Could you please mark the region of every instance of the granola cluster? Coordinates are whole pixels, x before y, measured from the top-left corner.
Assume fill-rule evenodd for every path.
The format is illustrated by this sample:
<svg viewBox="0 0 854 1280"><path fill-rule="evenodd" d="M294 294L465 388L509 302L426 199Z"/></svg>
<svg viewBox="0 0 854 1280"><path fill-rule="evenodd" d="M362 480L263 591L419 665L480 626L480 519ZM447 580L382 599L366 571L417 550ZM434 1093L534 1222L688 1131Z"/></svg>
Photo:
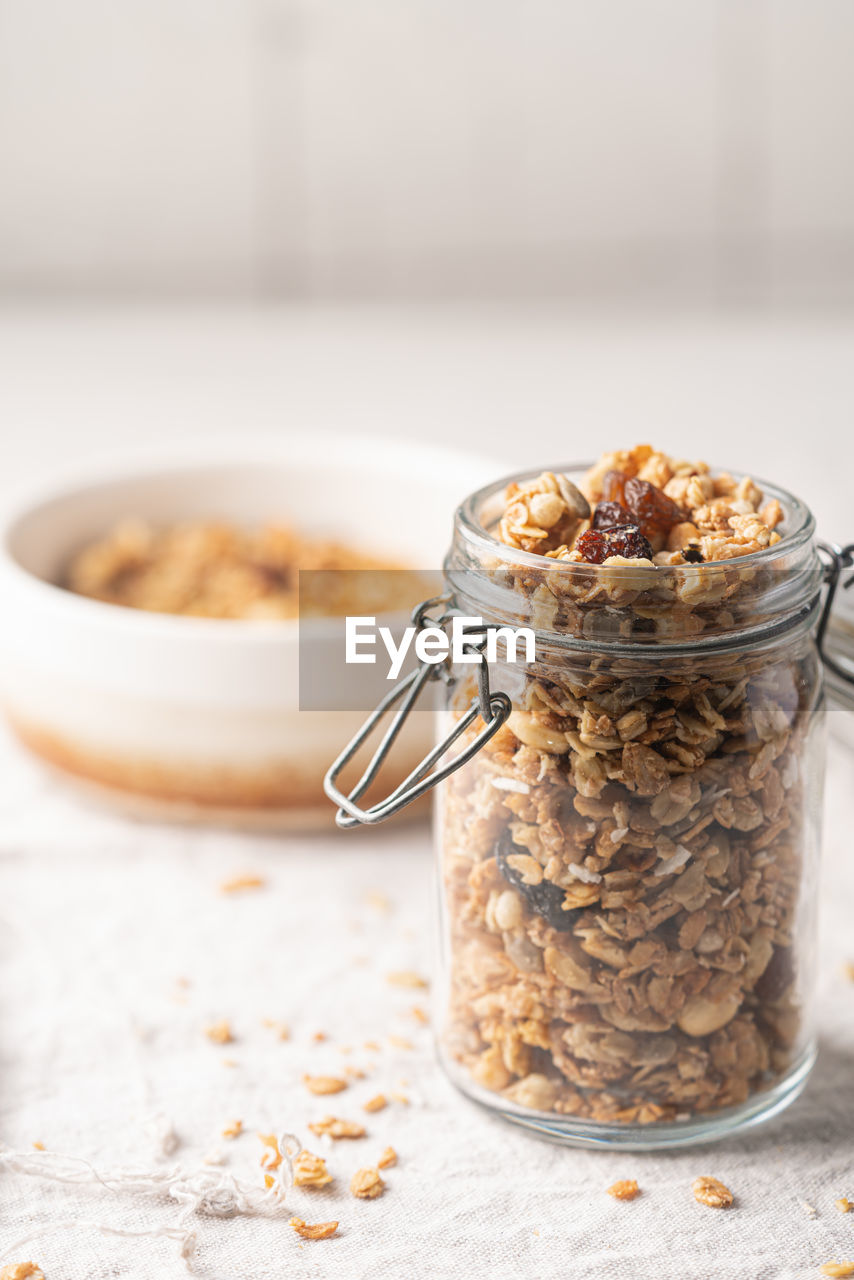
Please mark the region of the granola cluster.
<svg viewBox="0 0 854 1280"><path fill-rule="evenodd" d="M782 507L775 498L763 503L763 493L748 476L737 480L727 472L712 475L707 464L678 460L643 445L627 450L606 453L588 473L581 490L563 475L545 472L523 485L509 484L498 536L506 545L563 561L619 564L636 561L663 566L726 560L758 552L780 540L776 527L783 519Z"/></svg>
<svg viewBox="0 0 854 1280"><path fill-rule="evenodd" d="M443 871L452 981L444 1048L464 1077L519 1107L608 1123L647 1124L737 1105L787 1072L802 1044L797 937L808 818L804 808L805 754L819 683L811 642L802 634L773 645L660 655L654 647L619 655L568 646L507 677L514 708L506 724L474 758L446 782L442 810ZM607 587L585 563L580 581L523 567L510 581L549 626L585 638L599 609L617 619L615 635L636 635L650 617L653 631L677 642L738 619L739 600L749 595L755 610L760 573L701 565L683 552L696 545L704 561L725 561L774 544L782 512L764 507L757 487L643 448L605 456L587 475L581 500L549 472L523 489L512 485L497 536L510 546L572 561L579 535L595 526L595 504L612 474L644 480L686 517L668 531L652 525L668 508L653 497L641 535L664 545L651 553L670 585L663 601L635 581ZM467 708L472 688L460 682L451 715ZM636 513L638 489L622 482Z"/></svg>
<svg viewBox="0 0 854 1280"><path fill-rule="evenodd" d="M252 532L224 523L196 522L158 529L140 520L126 520L75 556L68 568L65 584L71 591L97 600L153 612L224 619L290 619L298 616L300 604L299 570L325 571L315 579L303 579L303 612L324 615L362 614L369 603L375 612L411 606L412 585L394 561L379 559L338 542L310 539L285 526L271 524ZM353 574L355 570L395 570L389 573Z"/></svg>

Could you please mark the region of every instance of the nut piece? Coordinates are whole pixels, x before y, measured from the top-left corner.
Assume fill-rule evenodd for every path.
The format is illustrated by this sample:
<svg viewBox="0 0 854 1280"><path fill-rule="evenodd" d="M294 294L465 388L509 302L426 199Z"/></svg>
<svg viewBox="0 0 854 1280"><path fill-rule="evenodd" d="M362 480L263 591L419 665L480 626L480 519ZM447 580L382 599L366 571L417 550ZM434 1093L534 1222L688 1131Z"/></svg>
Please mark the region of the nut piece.
<svg viewBox="0 0 854 1280"><path fill-rule="evenodd" d="M333 1179L327 1168L325 1159L306 1150L302 1150L295 1158L293 1164L293 1180L294 1186L318 1189L331 1183Z"/></svg>
<svg viewBox="0 0 854 1280"><path fill-rule="evenodd" d="M639 1186L636 1180L631 1179L629 1180L620 1180L616 1182L607 1189L607 1193L617 1200L632 1200L640 1194Z"/></svg>
<svg viewBox="0 0 854 1280"><path fill-rule="evenodd" d="M689 997L677 1019L678 1026L685 1033L694 1037L701 1037L716 1031L729 1023L739 1010L740 1002L738 996L732 995L717 1002L712 1001L701 996Z"/></svg>
<svg viewBox="0 0 854 1280"><path fill-rule="evenodd" d="M354 1197L371 1199L379 1197L385 1189L386 1185L377 1168L364 1168L357 1171L351 1179L350 1188Z"/></svg>
<svg viewBox="0 0 854 1280"><path fill-rule="evenodd" d="M393 1147L387 1146L378 1160L377 1164L380 1169L391 1167L397 1163L397 1154Z"/></svg>
<svg viewBox="0 0 854 1280"><path fill-rule="evenodd" d="M695 1199L700 1203L715 1208L727 1208L731 1206L734 1198L732 1193L722 1182L712 1177L702 1176L695 1179L691 1186Z"/></svg>
<svg viewBox="0 0 854 1280"><path fill-rule="evenodd" d="M384 1094L378 1094L363 1105L363 1110L370 1113L381 1111L388 1105L387 1100Z"/></svg>
<svg viewBox="0 0 854 1280"><path fill-rule="evenodd" d="M312 1076L305 1073L302 1078L305 1087L312 1093L316 1095L326 1095L338 1093L347 1088L347 1081L338 1077L324 1076Z"/></svg>
<svg viewBox="0 0 854 1280"><path fill-rule="evenodd" d="M328 1136L333 1139L357 1139L365 1136L366 1131L364 1126L356 1122L345 1120L328 1115L318 1122L310 1123L307 1127L318 1136Z"/></svg>
<svg viewBox="0 0 854 1280"><path fill-rule="evenodd" d="M335 1234L340 1224L336 1221L332 1221L314 1224L308 1224L302 1218L293 1217L288 1221L290 1225L298 1235L307 1240L317 1240L329 1238Z"/></svg>
<svg viewBox="0 0 854 1280"><path fill-rule="evenodd" d="M838 1262L832 1261L825 1264L820 1268L821 1274L830 1277L849 1277L854 1276L854 1262L850 1261Z"/></svg>

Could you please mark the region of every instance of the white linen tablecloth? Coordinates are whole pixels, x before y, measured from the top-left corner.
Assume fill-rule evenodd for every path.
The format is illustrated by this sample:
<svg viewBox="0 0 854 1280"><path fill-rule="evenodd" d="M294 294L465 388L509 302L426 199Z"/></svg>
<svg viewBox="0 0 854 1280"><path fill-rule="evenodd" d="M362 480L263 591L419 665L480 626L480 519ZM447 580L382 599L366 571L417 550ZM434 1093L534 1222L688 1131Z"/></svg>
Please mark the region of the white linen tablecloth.
<svg viewBox="0 0 854 1280"><path fill-rule="evenodd" d="M830 752L821 928L820 1061L804 1096L780 1119L742 1138L673 1155L583 1152L553 1146L503 1124L456 1094L435 1062L430 1031L410 1011L429 1004L429 993L388 983L391 971L429 972L432 948L432 872L429 834L420 826L338 836L276 838L136 824L88 808L0 736L0 1144L0 1264L32 1257L50 1280L183 1276L189 1266L203 1280L422 1280L491 1280L506 1276L588 1280L805 1280L830 1259L854 1258L854 1216L834 1208L836 1198L854 1195L854 986L843 965L854 958L853 757L834 745ZM327 1156L336 1183L322 1191L294 1190L275 1216L194 1212L178 1227L187 1204L170 1197L165 1184L232 1176L258 1194L263 1187L258 1132L294 1133L309 1149ZM381 1199L359 1202L348 1193L349 1177L391 1143L400 1157ZM306 1125L327 1113L365 1120L368 1137L327 1146ZM689 1185L699 1173L720 1177L737 1196L733 1209L719 1212L695 1203ZM334 1097L313 1097L300 1080L305 1072L339 1075L349 1065L367 1073ZM308 1244L287 1225L292 1213L312 1222L339 1219L338 1237ZM159 1190L121 1188L108 1176L119 1168L165 1181ZM604 1190L619 1178L637 1178L643 1194L631 1203L616 1202ZM245 871L265 878L264 888L224 895L220 883ZM106 1181L81 1185L45 1180L36 1170L86 1175L90 1164ZM366 1116L361 1105L379 1091L408 1097ZM212 1044L203 1028L227 1018L235 1042ZM223 1127L240 1118L245 1132L234 1141L222 1137ZM291 1038L283 1042L265 1019L288 1023ZM103 1234L98 1228L137 1233L172 1231L172 1236ZM9 1151L27 1156L13 1171ZM51 1152L81 1158L60 1163Z"/></svg>

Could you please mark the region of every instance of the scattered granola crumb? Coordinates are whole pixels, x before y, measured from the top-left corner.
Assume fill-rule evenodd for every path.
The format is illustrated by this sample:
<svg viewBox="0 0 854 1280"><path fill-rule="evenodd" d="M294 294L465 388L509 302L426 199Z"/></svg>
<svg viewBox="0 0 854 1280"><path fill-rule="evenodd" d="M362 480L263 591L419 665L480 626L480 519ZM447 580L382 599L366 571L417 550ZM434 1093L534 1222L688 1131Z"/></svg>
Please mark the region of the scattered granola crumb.
<svg viewBox="0 0 854 1280"><path fill-rule="evenodd" d="M325 1159L306 1150L302 1150L295 1158L293 1164L293 1186L317 1189L327 1185L333 1181L333 1176L328 1171Z"/></svg>
<svg viewBox="0 0 854 1280"><path fill-rule="evenodd" d="M695 1179L691 1186L695 1199L700 1203L715 1208L726 1208L732 1205L734 1198L732 1193L722 1182L712 1177L702 1176Z"/></svg>
<svg viewBox="0 0 854 1280"><path fill-rule="evenodd" d="M351 1179L350 1188L355 1198L376 1198L382 1194L386 1185L377 1168L364 1168L357 1171Z"/></svg>
<svg viewBox="0 0 854 1280"><path fill-rule="evenodd" d="M381 1155L377 1163L377 1167L382 1169L394 1166L397 1162L397 1154L393 1147L387 1146Z"/></svg>
<svg viewBox="0 0 854 1280"><path fill-rule="evenodd" d="M803 1200L802 1199L801 1205L804 1210L811 1219L816 1219L818 1216L818 1211L816 1207Z"/></svg>
<svg viewBox="0 0 854 1280"><path fill-rule="evenodd" d="M831 1261L821 1266L820 1270L823 1275L837 1278L854 1276L854 1261L847 1261L841 1262Z"/></svg>
<svg viewBox="0 0 854 1280"><path fill-rule="evenodd" d="M224 1057L222 1060L222 1065L227 1068L232 1069L237 1068L239 1064L237 1060L233 1058L229 1057Z"/></svg>
<svg viewBox="0 0 854 1280"><path fill-rule="evenodd" d="M411 1016L418 1022L423 1025L429 1024L429 1016L422 1006L415 1005L411 1007L410 1012Z"/></svg>
<svg viewBox="0 0 854 1280"><path fill-rule="evenodd" d="M315 1076L304 1074L302 1078L304 1085L314 1095L328 1095L340 1092L347 1088L347 1081L338 1077L326 1076Z"/></svg>
<svg viewBox="0 0 854 1280"><path fill-rule="evenodd" d="M262 1153L260 1162L262 1167L269 1170L275 1170L281 1165L283 1157L279 1147L277 1135L273 1134L265 1134L259 1132L258 1137L267 1149ZM272 1184L267 1183L268 1186Z"/></svg>
<svg viewBox="0 0 854 1280"><path fill-rule="evenodd" d="M406 1106L410 1105L410 1100L408 1096L401 1092L391 1092L391 1098L402 1105Z"/></svg>
<svg viewBox="0 0 854 1280"><path fill-rule="evenodd" d="M390 985L401 987L422 989L427 988L428 984L426 980L416 973L412 971L397 971L387 974L387 980Z"/></svg>
<svg viewBox="0 0 854 1280"><path fill-rule="evenodd" d="M325 1042L328 1038L327 1033L321 1030L315 1031L312 1036L312 1040L317 1043Z"/></svg>
<svg viewBox="0 0 854 1280"><path fill-rule="evenodd" d="M38 1265L32 1262L24 1262L8 1264L0 1270L0 1280L45 1280L44 1274Z"/></svg>
<svg viewBox="0 0 854 1280"><path fill-rule="evenodd" d="M844 1213L848 1213L854 1208L854 1204L845 1197L841 1197L835 1201L835 1205L840 1212Z"/></svg>
<svg viewBox="0 0 854 1280"><path fill-rule="evenodd" d="M285 1041L290 1038L290 1030L286 1023L270 1018L264 1018L261 1023L265 1028L275 1030L280 1040Z"/></svg>
<svg viewBox="0 0 854 1280"><path fill-rule="evenodd" d="M42 1141L36 1140L38 1141L34 1141L32 1145L34 1149L41 1151L46 1150L45 1145Z"/></svg>
<svg viewBox="0 0 854 1280"><path fill-rule="evenodd" d="M345 1068L345 1075L352 1079L363 1079L367 1077L365 1071L360 1068L350 1065Z"/></svg>
<svg viewBox="0 0 854 1280"><path fill-rule="evenodd" d="M329 1238L336 1234L339 1224L336 1220L314 1224L307 1224L302 1218L293 1217L288 1221L290 1225L298 1235L307 1240L319 1240Z"/></svg>
<svg viewBox="0 0 854 1280"><path fill-rule="evenodd" d="M388 1105L387 1097L383 1094L378 1094L363 1105L363 1110L371 1113L380 1111Z"/></svg>
<svg viewBox="0 0 854 1280"><path fill-rule="evenodd" d="M364 1042L364 1048L371 1052L379 1052L381 1047L377 1041L373 1040L368 1040Z"/></svg>
<svg viewBox="0 0 854 1280"><path fill-rule="evenodd" d="M222 1136L226 1138L233 1139L237 1138L243 1131L243 1123L241 1119L237 1119L230 1122L226 1126L222 1131Z"/></svg>
<svg viewBox="0 0 854 1280"><path fill-rule="evenodd" d="M259 876L250 874L241 874L221 883L220 888L221 892L228 894L265 887L266 883L265 879Z"/></svg>
<svg viewBox="0 0 854 1280"><path fill-rule="evenodd" d="M234 1042L234 1038L229 1021L225 1019L221 1019L205 1027L205 1034L213 1043L220 1044L226 1044Z"/></svg>
<svg viewBox="0 0 854 1280"><path fill-rule="evenodd" d="M619 1180L607 1188L607 1193L617 1200L632 1200L640 1194L640 1190L637 1181L633 1179L627 1180Z"/></svg>
<svg viewBox="0 0 854 1280"><path fill-rule="evenodd" d="M357 1139L365 1136L366 1132L365 1127L359 1123L327 1115L320 1121L308 1124L308 1128L318 1136L328 1136L333 1139Z"/></svg>
<svg viewBox="0 0 854 1280"><path fill-rule="evenodd" d="M844 965L843 970L845 977L850 981L854 982L854 962L849 961Z"/></svg>
<svg viewBox="0 0 854 1280"><path fill-rule="evenodd" d="M370 891L366 896L366 900L367 904L380 913L386 914L390 912L392 908L391 902L387 895L380 891Z"/></svg>
<svg viewBox="0 0 854 1280"><path fill-rule="evenodd" d="M395 1048L406 1050L412 1050L414 1046L410 1040L404 1037L394 1034L388 1036L388 1044Z"/></svg>
<svg viewBox="0 0 854 1280"><path fill-rule="evenodd" d="M270 1173L264 1175L264 1184L266 1189L269 1190L273 1187L275 1183L275 1179Z"/></svg>

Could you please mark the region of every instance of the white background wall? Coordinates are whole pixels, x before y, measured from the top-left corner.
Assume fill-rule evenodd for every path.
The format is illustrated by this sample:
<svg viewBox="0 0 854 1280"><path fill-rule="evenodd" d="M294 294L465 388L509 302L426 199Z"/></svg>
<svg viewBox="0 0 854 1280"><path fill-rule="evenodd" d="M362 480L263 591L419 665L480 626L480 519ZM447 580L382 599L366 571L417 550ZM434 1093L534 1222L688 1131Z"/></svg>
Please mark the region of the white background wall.
<svg viewBox="0 0 854 1280"><path fill-rule="evenodd" d="M847 303L854 301L854 10L851 0L0 0L0 289L7 295L120 292L270 297L487 295L652 298L684 302Z"/></svg>

